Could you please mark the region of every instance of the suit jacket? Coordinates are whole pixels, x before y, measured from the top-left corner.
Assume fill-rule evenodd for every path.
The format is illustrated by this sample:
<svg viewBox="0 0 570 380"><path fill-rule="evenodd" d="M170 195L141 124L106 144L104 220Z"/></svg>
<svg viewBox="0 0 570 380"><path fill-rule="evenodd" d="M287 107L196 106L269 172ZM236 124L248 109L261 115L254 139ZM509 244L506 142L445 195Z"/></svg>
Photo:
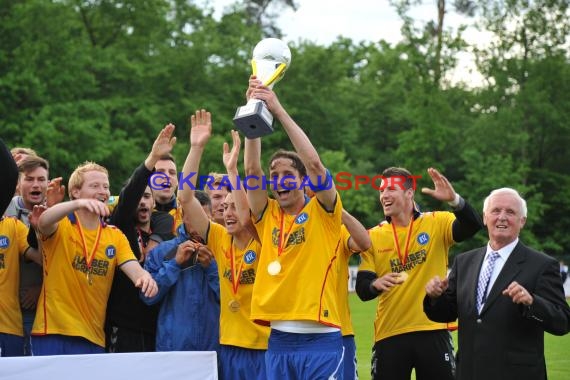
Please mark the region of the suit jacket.
<svg viewBox="0 0 570 380"><path fill-rule="evenodd" d="M434 300L426 296L424 300L424 311L431 320L442 322L448 322L459 318L457 365L457 380L539 380L547 378L544 354L544 331L557 335L563 335L569 331L570 309L565 299L557 262L548 256L525 246L519 240L490 290L489 296L479 316L476 307L476 294L479 274L486 251L486 247L473 250L457 256L449 277L449 286L442 296ZM501 293L512 281L516 281L531 293L534 299L533 303L530 307L513 303L511 298Z"/></svg>

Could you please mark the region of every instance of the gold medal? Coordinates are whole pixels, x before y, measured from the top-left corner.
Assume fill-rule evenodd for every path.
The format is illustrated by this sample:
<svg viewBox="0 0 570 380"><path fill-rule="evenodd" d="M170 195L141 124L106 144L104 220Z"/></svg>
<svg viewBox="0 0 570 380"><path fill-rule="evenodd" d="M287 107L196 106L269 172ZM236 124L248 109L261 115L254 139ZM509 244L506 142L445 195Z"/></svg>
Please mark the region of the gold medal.
<svg viewBox="0 0 570 380"><path fill-rule="evenodd" d="M404 283L407 279L408 277L408 273L406 272L400 272L398 275L396 282L396 283L400 284Z"/></svg>
<svg viewBox="0 0 570 380"><path fill-rule="evenodd" d="M279 263L280 262L276 260L274 261L273 261L269 264L267 269L269 274L272 276L278 275L280 273L281 269L281 264Z"/></svg>
<svg viewBox="0 0 570 380"><path fill-rule="evenodd" d="M86 270L86 278L89 286L93 284L91 273L90 274L92 260L94 259L100 240L103 227L101 222L98 226L94 244L92 248L91 253L88 252L87 246L80 220L76 212L74 214L78 231L81 240L83 252L87 269Z"/></svg>
<svg viewBox="0 0 570 380"><path fill-rule="evenodd" d="M231 300L228 305L230 310L230 311L234 312L234 313L238 311L240 307L240 303L236 300Z"/></svg>

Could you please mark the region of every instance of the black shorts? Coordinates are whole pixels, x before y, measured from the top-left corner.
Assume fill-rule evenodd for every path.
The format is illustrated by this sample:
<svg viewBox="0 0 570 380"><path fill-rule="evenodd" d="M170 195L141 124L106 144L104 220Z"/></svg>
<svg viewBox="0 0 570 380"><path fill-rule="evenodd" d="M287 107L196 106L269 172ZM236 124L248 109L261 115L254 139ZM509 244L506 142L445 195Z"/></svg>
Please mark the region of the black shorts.
<svg viewBox="0 0 570 380"><path fill-rule="evenodd" d="M453 380L455 376L455 363L452 338L448 330L434 330L432 331L421 331L402 334L390 337L376 342L372 351L371 374L373 380L409 380L414 367L417 380Z"/></svg>
<svg viewBox="0 0 570 380"><path fill-rule="evenodd" d="M112 326L107 325L105 329L106 337L106 352L113 353L138 352L155 352L155 335L144 332L139 330L135 330L122 327Z"/></svg>

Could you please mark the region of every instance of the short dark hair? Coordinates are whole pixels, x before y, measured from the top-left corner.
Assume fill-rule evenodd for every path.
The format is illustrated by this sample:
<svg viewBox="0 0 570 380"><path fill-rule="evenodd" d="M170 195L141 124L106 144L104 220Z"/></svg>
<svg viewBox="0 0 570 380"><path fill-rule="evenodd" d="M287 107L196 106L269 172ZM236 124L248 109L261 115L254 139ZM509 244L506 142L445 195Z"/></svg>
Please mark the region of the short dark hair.
<svg viewBox="0 0 570 380"><path fill-rule="evenodd" d="M29 155L24 158L18 163L18 169L20 173L25 173L36 169L39 167L45 168L44 169L49 172L49 165L48 161L38 156L33 155Z"/></svg>
<svg viewBox="0 0 570 380"><path fill-rule="evenodd" d="M171 153L167 153L160 156L159 161L163 160L167 160L171 161L176 164L176 161L174 157Z"/></svg>
<svg viewBox="0 0 570 380"><path fill-rule="evenodd" d="M270 159L269 164L269 168L270 172L274 161L281 158L290 159L292 162L292 166L299 171L300 176L303 177L307 176L306 168L302 161L300 157L296 152L292 151L288 151L280 149L273 154Z"/></svg>
<svg viewBox="0 0 570 380"><path fill-rule="evenodd" d="M407 178L403 183L403 187L407 190L407 189L414 188L415 180L412 175L407 169L400 167L389 167L382 172L382 176L385 178L396 176L396 177Z"/></svg>
<svg viewBox="0 0 570 380"><path fill-rule="evenodd" d="M201 206L206 206L210 209L210 213L212 211L211 208L211 200L208 194L204 191L200 190L196 190L195 193L195 197L199 202Z"/></svg>

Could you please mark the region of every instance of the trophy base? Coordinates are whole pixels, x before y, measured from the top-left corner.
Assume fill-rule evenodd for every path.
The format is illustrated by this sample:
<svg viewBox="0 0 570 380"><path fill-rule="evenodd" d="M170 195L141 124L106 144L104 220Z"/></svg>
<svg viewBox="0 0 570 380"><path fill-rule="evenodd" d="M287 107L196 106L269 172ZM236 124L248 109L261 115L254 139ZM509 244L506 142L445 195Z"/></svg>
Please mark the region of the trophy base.
<svg viewBox="0 0 570 380"><path fill-rule="evenodd" d="M233 119L234 124L247 138L252 139L264 136L274 132L272 125L273 117L264 102L260 100L252 100L245 105L238 108Z"/></svg>

